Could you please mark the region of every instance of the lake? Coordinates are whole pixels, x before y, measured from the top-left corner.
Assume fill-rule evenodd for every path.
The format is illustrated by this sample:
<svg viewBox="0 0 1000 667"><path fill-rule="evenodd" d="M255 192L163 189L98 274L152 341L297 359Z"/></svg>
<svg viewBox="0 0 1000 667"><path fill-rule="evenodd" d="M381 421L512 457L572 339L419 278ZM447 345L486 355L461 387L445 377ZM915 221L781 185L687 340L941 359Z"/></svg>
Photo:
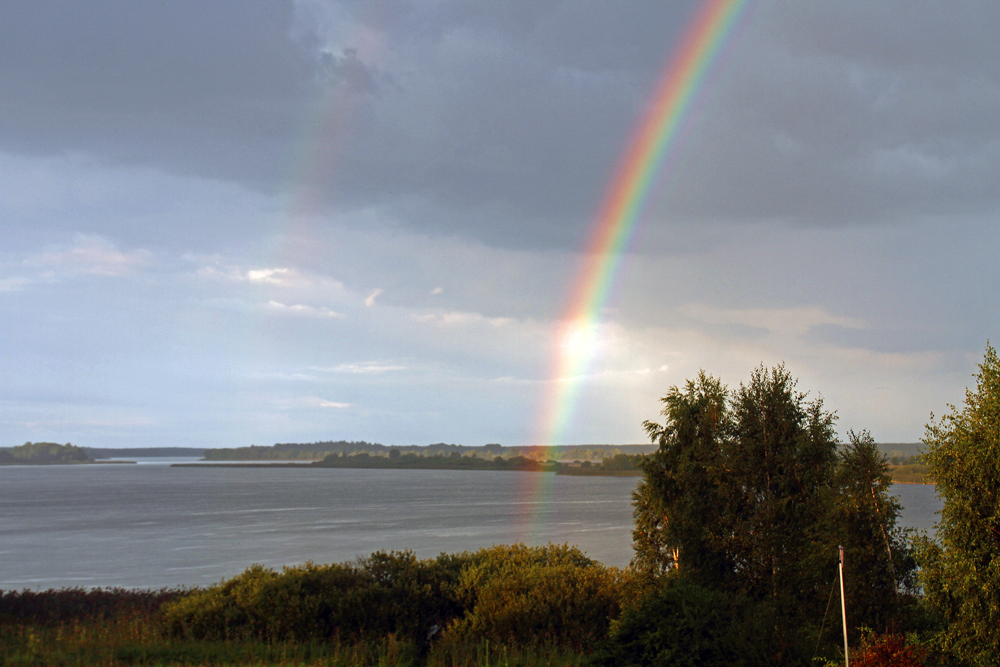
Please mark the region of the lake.
<svg viewBox="0 0 1000 667"><path fill-rule="evenodd" d="M346 561L382 549L412 549L420 558L518 541L534 544L567 542L578 546L594 558L610 565L626 565L631 557L631 496L637 477L576 477L527 472L249 468L171 468L176 459L150 459L132 465L35 466L0 467L0 589L66 587L151 587L207 585L241 572L253 562L273 566ZM940 504L931 485L896 485L893 489L904 505L903 524L927 530L933 527Z"/></svg>

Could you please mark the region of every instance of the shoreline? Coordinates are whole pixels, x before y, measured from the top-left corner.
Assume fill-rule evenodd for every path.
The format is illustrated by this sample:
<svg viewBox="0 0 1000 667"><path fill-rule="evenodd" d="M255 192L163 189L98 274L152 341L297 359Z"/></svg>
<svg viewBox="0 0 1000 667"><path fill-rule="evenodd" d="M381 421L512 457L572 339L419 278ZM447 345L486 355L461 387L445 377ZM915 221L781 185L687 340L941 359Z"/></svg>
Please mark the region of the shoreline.
<svg viewBox="0 0 1000 667"><path fill-rule="evenodd" d="M134 464L138 464L136 461L120 460L94 460L90 461L51 462L10 462L0 463L0 467L50 466L69 466L92 465Z"/></svg>

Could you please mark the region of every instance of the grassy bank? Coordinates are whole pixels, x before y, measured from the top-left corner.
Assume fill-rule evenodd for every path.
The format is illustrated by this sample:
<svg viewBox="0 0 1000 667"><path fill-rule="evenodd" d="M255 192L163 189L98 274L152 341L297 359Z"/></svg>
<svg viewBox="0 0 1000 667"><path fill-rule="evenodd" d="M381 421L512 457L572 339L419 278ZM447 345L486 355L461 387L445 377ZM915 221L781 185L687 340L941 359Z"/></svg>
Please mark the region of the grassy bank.
<svg viewBox="0 0 1000 667"><path fill-rule="evenodd" d="M420 647L411 642L388 637L375 640L305 642L232 640L210 641L171 638L163 635L154 622L124 618L105 623L81 622L45 627L26 625L0 627L0 664L8 666L75 665L99 665L108 667L229 665L238 666L262 666L266 665L334 667L400 666L453 667L459 665L505 665L531 667L549 665L570 667L585 664L586 655L556 647L491 645L488 641L458 645L452 644L423 653Z"/></svg>
<svg viewBox="0 0 1000 667"><path fill-rule="evenodd" d="M893 483L918 484L928 484L932 483L928 477L929 469L927 465L923 464L907 464L890 466L889 471Z"/></svg>
<svg viewBox="0 0 1000 667"><path fill-rule="evenodd" d="M278 571L255 565L238 576L204 589L148 591L117 590L0 591L0 665L441 665L581 665L591 647L607 634L611 621L618 616L630 581L623 571L591 561L578 550L564 546L532 547L510 545L420 560L409 552L380 552L351 563L289 567Z"/></svg>
<svg viewBox="0 0 1000 667"><path fill-rule="evenodd" d="M555 647L490 645L487 641L465 645L449 645L425 654L414 643L389 637L371 641L279 642L237 640L207 641L176 639L162 636L153 625L122 620L108 624L82 623L45 628L26 626L0 628L0 664L13 666L70 665L99 665L107 667L217 665L261 666L265 665L334 667L403 666L451 667L459 665L521 665L528 667L547 665L584 665L587 656Z"/></svg>

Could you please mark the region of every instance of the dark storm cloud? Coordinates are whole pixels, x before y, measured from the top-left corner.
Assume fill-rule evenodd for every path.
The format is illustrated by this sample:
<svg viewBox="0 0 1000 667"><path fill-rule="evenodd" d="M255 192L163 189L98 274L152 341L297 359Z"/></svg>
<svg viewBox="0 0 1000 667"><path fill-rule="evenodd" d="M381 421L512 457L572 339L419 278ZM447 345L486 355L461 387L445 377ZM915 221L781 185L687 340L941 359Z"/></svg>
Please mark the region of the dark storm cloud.
<svg viewBox="0 0 1000 667"><path fill-rule="evenodd" d="M13 2L0 8L0 149L29 154L82 152L112 163L149 165L179 174L235 181L265 192L278 192L296 172L320 207L379 207L417 231L452 233L502 246L578 248L650 88L696 3L600 2L226 2ZM1000 95L1000 54L995 35L1000 9L980 2L935 3L866 2L762 2L704 100L656 211L667 220L774 218L809 224L877 223L919 214L979 213L996 208L1000 131L995 121Z"/></svg>
<svg viewBox="0 0 1000 667"><path fill-rule="evenodd" d="M109 2L12 2L1 9L0 147L29 155L81 151L115 163L154 165L181 174L235 180L270 191L294 170L294 139L305 130L312 105L322 103L340 134L307 136L306 142L336 142L335 151L312 145L322 157L309 177L325 203L345 205L395 204L410 224L454 232L503 244L546 245L568 241L562 226L570 223L574 237L587 220L647 88L691 6L654 10L646 3L438 3L428 6L386 3L376 12L363 12L370 2L344 8L332 2L296 7L289 3ZM356 50L359 29L378 32L390 46L386 65L368 62ZM331 53L321 23L309 23L326 9L337 10L344 23L331 28L348 36Z"/></svg>
<svg viewBox="0 0 1000 667"><path fill-rule="evenodd" d="M140 2L99 0L91 2L39 2L12 0L0 8L0 145L7 151L49 154L77 151L91 153L112 162L151 164L179 173L260 183L275 177L297 120L298 104L313 74L302 47L287 36L293 10L288 4L257 0Z"/></svg>

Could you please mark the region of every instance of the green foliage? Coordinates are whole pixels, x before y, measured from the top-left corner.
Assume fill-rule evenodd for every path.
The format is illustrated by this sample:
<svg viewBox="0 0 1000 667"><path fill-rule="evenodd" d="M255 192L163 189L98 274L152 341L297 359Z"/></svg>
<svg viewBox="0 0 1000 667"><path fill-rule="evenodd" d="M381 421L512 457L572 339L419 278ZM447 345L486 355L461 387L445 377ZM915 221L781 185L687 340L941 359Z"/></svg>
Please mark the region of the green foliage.
<svg viewBox="0 0 1000 667"><path fill-rule="evenodd" d="M829 530L845 548L846 598L850 604L850 618L853 626L887 628L916 603L916 565L910 544L911 532L895 526L902 506L890 493L891 480L888 461L867 431L856 433L849 431L847 444L840 452L834 483L836 491L831 509Z"/></svg>
<svg viewBox="0 0 1000 667"><path fill-rule="evenodd" d="M929 468L924 464L919 463L915 464L907 464L893 465L890 469L890 473L893 483L920 484L927 484L931 482L928 476Z"/></svg>
<svg viewBox="0 0 1000 667"><path fill-rule="evenodd" d="M90 458L85 449L75 446L70 443L63 445L47 442L28 442L23 445L0 450L0 464L59 464L88 462Z"/></svg>
<svg viewBox="0 0 1000 667"><path fill-rule="evenodd" d="M419 560L408 552L378 552L355 564L307 565L285 568L279 572L258 565L233 578L168 605L164 609L165 628L173 635L204 639L252 639L276 641L322 640L337 636L344 639L393 635L423 644L434 626L441 626L461 610L454 600L454 590L460 569L469 557L443 555L435 559Z"/></svg>
<svg viewBox="0 0 1000 667"><path fill-rule="evenodd" d="M824 411L820 401L806 402L805 395L794 390L795 382L783 367L755 370L748 384L731 393L716 379L701 373L696 381L689 381L683 391L673 387L663 399L665 425L646 422L645 427L660 449L644 460L645 482L636 493L636 565L647 572L678 566L690 580L711 586L719 586L756 598L773 598L796 608L816 606L821 583L815 580L817 545L836 547L836 542L819 534L828 505L836 459L836 442L832 415ZM651 519L643 516L648 510L656 513ZM656 541L644 545L648 535Z"/></svg>
<svg viewBox="0 0 1000 667"><path fill-rule="evenodd" d="M574 461L572 465L560 465L556 472L561 475L582 476L640 476L643 457L641 454L626 454L620 453L610 457L606 457L599 463L595 464L590 461Z"/></svg>
<svg viewBox="0 0 1000 667"><path fill-rule="evenodd" d="M477 642L444 641L434 646L427 657L426 667L456 667L460 666L505 667L577 667L588 663L585 654L557 645L540 645L532 643L498 644L485 640Z"/></svg>
<svg viewBox="0 0 1000 667"><path fill-rule="evenodd" d="M562 645L578 649L606 635L609 623L620 611L627 586L626 575L615 568L607 567L589 559L577 549L564 546L528 547L521 544L494 547L477 552L461 575L458 590L459 599L467 611L464 616L455 620L446 632L446 641L473 642L487 640L496 644L519 644Z"/></svg>
<svg viewBox="0 0 1000 667"><path fill-rule="evenodd" d="M100 665L108 667L123 667L136 665L161 666L245 665L259 667L263 665L310 665L327 667L410 666L429 664L422 659L420 648L412 643L389 636L369 641L271 642L253 640L203 641L163 636L155 622L125 616L98 622L63 624L53 628L43 628L27 625L0 628L0 666L47 667L53 665Z"/></svg>
<svg viewBox="0 0 1000 667"><path fill-rule="evenodd" d="M663 496L657 492L656 475L663 470L644 461L643 465L652 472L645 475L638 483L632 497L634 527L632 533L634 555L631 565L636 572L647 577L654 578L664 574L677 565L679 557L677 543L669 529L675 527L668 517L666 505Z"/></svg>
<svg viewBox="0 0 1000 667"><path fill-rule="evenodd" d="M426 648L430 641L444 635L447 645L478 645L484 641L498 645L532 645L578 648L605 636L610 621L619 614L629 581L623 573L590 560L579 549L562 546L529 547L518 544L419 561L411 552L378 552L356 563L319 566L312 564L275 571L258 565L231 579L167 604L163 610L163 625L169 636L199 640L282 641L371 640L390 635Z"/></svg>
<svg viewBox="0 0 1000 667"><path fill-rule="evenodd" d="M805 394L795 391L796 382L782 365L771 369L757 368L747 385L741 385L733 397L731 436L723 451L723 464L729 472L722 476L723 527L730 529L723 542L726 566L723 577L731 588L757 598L771 597L784 609L812 617L824 607L828 568L822 567L837 544L822 532L823 519L827 510L827 490L832 486L837 442L833 426L834 416L824 410L820 398L807 403Z"/></svg>
<svg viewBox="0 0 1000 667"><path fill-rule="evenodd" d="M107 665L391 665L581 665L583 652L605 636L610 623L620 612L624 600L636 597L636 582L624 572L595 563L576 548L564 546L529 547L519 543L419 561L411 552L378 552L356 562L321 566L312 564L275 571L258 565L209 589L149 591L67 589L60 591L0 591L0 665L98 664Z"/></svg>
<svg viewBox="0 0 1000 667"><path fill-rule="evenodd" d="M656 573L679 565L682 557L688 559L684 567L697 579L699 569L718 571L725 566L719 562L719 546L716 542L721 517L716 510L720 507L719 470L718 463L727 422L727 391L720 381L701 372L696 381L688 381L683 391L673 386L663 398L665 423L661 425L647 421L644 426L652 441L659 444L659 449L642 460L644 477L634 496L636 528L632 536L636 554L634 565L641 571Z"/></svg>
<svg viewBox="0 0 1000 667"><path fill-rule="evenodd" d="M821 400L808 400L784 366L755 369L749 382L732 391L704 372L681 388L673 387L663 399L665 423L646 422L645 428L660 449L643 459L644 477L633 496L635 569L654 579L668 573L754 608L757 615L772 614L778 629L771 638L775 652L794 662L800 654L787 647L802 645L808 627L823 617L837 560L838 543L847 548L847 604L852 627L864 624L882 628L900 619L913 602L914 562L904 533L895 527L900 507L889 494L888 463L867 432L849 434L850 441L840 453L833 425L835 416L825 410Z"/></svg>
<svg viewBox="0 0 1000 667"><path fill-rule="evenodd" d="M963 409L950 406L951 412L926 427L924 457L943 503L938 533L939 543L923 540L920 548L921 579L929 604L944 617L948 627L938 636L939 647L952 656L973 665L995 665L1000 651L1000 361L994 348L987 344L983 362L978 367L976 391L967 390Z"/></svg>
<svg viewBox="0 0 1000 667"><path fill-rule="evenodd" d="M350 455L332 454L312 464L317 467L360 469L447 469L470 470L519 471L561 471L564 466L556 462L543 462L521 456L506 458L497 456L492 459L486 459L473 456L464 456L458 452L452 452L447 455L419 455L415 453L402 453L393 449L388 456L373 456L366 452L362 452Z"/></svg>
<svg viewBox="0 0 1000 667"><path fill-rule="evenodd" d="M154 667L203 666L207 665L260 667L266 665L325 667L453 667L457 665L521 667L569 667L583 664L584 656L566 649L531 645L512 646L491 644L487 642L442 644L434 647L427 654L416 644L390 636L366 641L270 642L249 640L231 641L203 641L165 637L159 634L155 625L114 618L110 623L94 623L63 625L53 629L20 626L12 628L0 627L0 665L24 667L47 667L53 665L101 665L107 667L147 666Z"/></svg>
<svg viewBox="0 0 1000 667"><path fill-rule="evenodd" d="M673 667L749 667L768 664L780 664L782 656L774 653L774 616L766 607L718 590L701 586L675 573L660 579L656 587L623 613L621 619L613 625L609 638L594 655L594 663L599 665L629 667L635 665Z"/></svg>
<svg viewBox="0 0 1000 667"><path fill-rule="evenodd" d="M604 470L611 471L638 471L641 459L639 455L617 454L612 457L604 458L601 465Z"/></svg>
<svg viewBox="0 0 1000 667"><path fill-rule="evenodd" d="M99 620L127 616L153 617L165 603L182 597L187 593L182 589L170 589L150 590L114 588L100 589L64 588L57 590L36 591L30 590L0 590L0 625L23 624L50 627L61 623Z"/></svg>
<svg viewBox="0 0 1000 667"><path fill-rule="evenodd" d="M205 449L204 454L205 460L216 461L279 460L319 460L332 453L351 454L360 452L373 453L385 453L390 449L384 445L362 441L328 441L303 444L292 443L269 446L251 445L247 447Z"/></svg>

